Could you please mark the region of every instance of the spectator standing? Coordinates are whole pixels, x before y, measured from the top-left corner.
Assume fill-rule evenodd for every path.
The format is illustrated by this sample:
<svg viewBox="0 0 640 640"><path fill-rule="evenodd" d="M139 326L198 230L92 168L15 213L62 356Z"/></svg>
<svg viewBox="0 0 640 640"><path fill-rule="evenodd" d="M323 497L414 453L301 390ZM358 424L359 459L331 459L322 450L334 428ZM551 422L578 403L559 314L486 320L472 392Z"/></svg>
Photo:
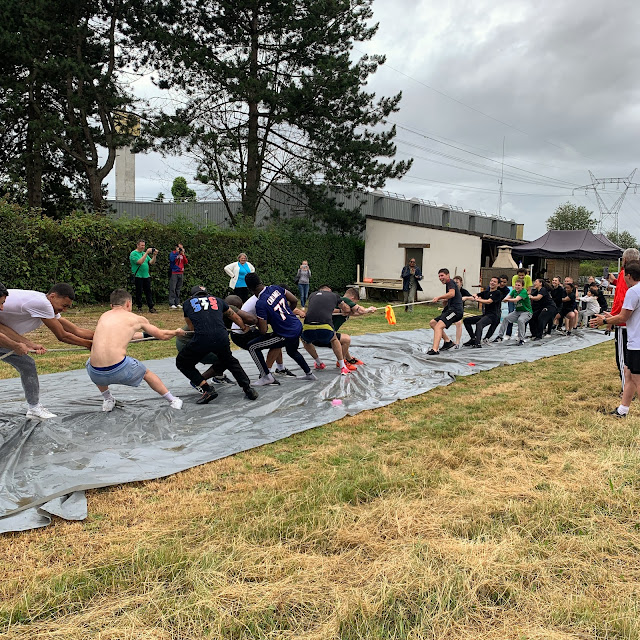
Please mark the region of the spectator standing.
<svg viewBox="0 0 640 640"><path fill-rule="evenodd" d="M137 241L136 249L130 253L130 265L134 280L135 288L136 304L138 312L142 312L142 297L143 291L149 309L149 313L158 313L153 304L149 266L155 264L158 252L158 250L152 247L146 248L146 241L141 239Z"/></svg>
<svg viewBox="0 0 640 640"><path fill-rule="evenodd" d="M171 309L183 308L180 302L180 295L183 284L184 272L184 268L188 261L183 245L179 242L169 256L171 274L169 281L169 303Z"/></svg>
<svg viewBox="0 0 640 640"><path fill-rule="evenodd" d="M239 296L244 303L249 297L249 291L244 280L247 274L255 272L255 267L248 261L245 253L238 254L237 262L230 263L224 267L224 271L230 278L229 286L232 290L234 294Z"/></svg>
<svg viewBox="0 0 640 640"><path fill-rule="evenodd" d="M413 303L415 300L417 291L422 291L419 281L423 278L420 268L416 264L416 260L413 258L409 260L408 265L404 266L401 273L401 277L403 281L403 295L405 306L405 312L413 312Z"/></svg>
<svg viewBox="0 0 640 640"><path fill-rule="evenodd" d="M305 306L309 296L309 291L311 272L307 260L303 260L298 270L295 280L299 290L300 296L300 306L303 307Z"/></svg>

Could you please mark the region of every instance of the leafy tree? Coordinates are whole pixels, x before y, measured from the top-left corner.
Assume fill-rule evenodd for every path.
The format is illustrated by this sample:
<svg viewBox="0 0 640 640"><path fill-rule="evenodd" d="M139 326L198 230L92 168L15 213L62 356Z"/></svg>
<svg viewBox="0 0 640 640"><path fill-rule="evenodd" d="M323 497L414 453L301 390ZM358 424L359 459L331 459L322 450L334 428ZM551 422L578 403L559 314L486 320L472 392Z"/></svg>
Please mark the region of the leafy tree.
<svg viewBox="0 0 640 640"><path fill-rule="evenodd" d="M153 199L153 202L164 202L165 198L165 194L163 192L159 192L156 197L157 198Z"/></svg>
<svg viewBox="0 0 640 640"><path fill-rule="evenodd" d="M186 179L181 176L177 176L174 180L171 190L171 192L175 202L195 202L197 195L195 191L189 188L188 188Z"/></svg>
<svg viewBox="0 0 640 640"><path fill-rule="evenodd" d="M134 103L123 81L122 71L131 61L126 22L127 15L135 6L135 0L4 0L0 5L0 122L0 159L7 175L12 178L23 168L29 206L40 207L43 203L43 185L48 175L50 185L65 184L72 190L74 184L86 187L94 208L102 209L104 194L103 181L114 166L116 148L131 142L128 127L118 125L118 114L130 109ZM106 156L102 160L99 149L106 149Z"/></svg>
<svg viewBox="0 0 640 640"><path fill-rule="evenodd" d="M632 248L638 248L638 240L629 232L625 230L621 232L610 232L606 234L607 238L623 249Z"/></svg>
<svg viewBox="0 0 640 640"><path fill-rule="evenodd" d="M136 30L154 49L146 53L157 69L160 87L182 89L185 105L170 117L161 117L150 130L147 142L166 152L191 153L198 163L198 180L209 185L223 198L231 223L254 222L259 205L274 181L316 184L322 181L334 188L351 191L359 187L381 188L387 179L402 177L412 162L387 161L395 155L395 127L385 128L387 117L398 110L401 95L378 98L364 90L368 77L384 63L383 55L352 59L354 42L371 40L378 26L370 24L372 0L208 0L177 3L167 0L153 22L138 25ZM171 30L171 38L157 38L157 29ZM230 201L240 196L242 211L237 213ZM313 196L317 201L321 191L314 190Z"/></svg>
<svg viewBox="0 0 640 640"><path fill-rule="evenodd" d="M577 206L569 202L558 206L552 216L546 220L547 230L577 230L586 229L591 231L595 230L598 224L597 220L591 217L593 213L583 206Z"/></svg>

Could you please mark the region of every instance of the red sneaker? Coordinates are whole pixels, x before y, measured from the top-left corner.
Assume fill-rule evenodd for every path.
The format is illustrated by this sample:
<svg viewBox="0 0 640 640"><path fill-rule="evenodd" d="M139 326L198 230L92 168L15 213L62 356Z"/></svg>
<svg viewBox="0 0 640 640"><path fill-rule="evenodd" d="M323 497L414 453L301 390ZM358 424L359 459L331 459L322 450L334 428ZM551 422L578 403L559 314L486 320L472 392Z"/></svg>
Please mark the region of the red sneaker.
<svg viewBox="0 0 640 640"><path fill-rule="evenodd" d="M326 367L325 363L319 363L321 364L315 363L314 364L314 369L318 370L322 370L326 368Z"/></svg>
<svg viewBox="0 0 640 640"><path fill-rule="evenodd" d="M347 361L348 363L353 365L360 366L364 365L365 363L358 359L354 357Z"/></svg>
<svg viewBox="0 0 640 640"><path fill-rule="evenodd" d="M345 369L346 367L349 371L353 371L357 370L357 367L353 364L345 360ZM339 369L340 365L338 361L336 364L336 368L337 366Z"/></svg>

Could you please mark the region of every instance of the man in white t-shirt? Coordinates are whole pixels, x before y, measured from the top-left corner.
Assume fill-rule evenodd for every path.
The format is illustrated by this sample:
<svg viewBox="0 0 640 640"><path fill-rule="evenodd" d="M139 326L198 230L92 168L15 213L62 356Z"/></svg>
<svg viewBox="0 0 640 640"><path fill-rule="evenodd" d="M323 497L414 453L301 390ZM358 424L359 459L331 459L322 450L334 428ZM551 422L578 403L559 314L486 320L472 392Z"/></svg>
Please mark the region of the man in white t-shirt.
<svg viewBox="0 0 640 640"><path fill-rule="evenodd" d="M71 307L75 296L72 285L61 283L53 286L47 294L35 291L14 289L8 289L4 302L0 307L0 356L7 355L2 361L12 366L19 372L28 405L27 418L45 418L57 417L39 403L39 384L35 362L27 353L31 351L41 355L47 350L41 345L33 342L24 335L38 328L43 324L49 328L59 341L74 345L82 346L90 349L92 344L93 331L80 328L59 315Z"/></svg>
<svg viewBox="0 0 640 640"><path fill-rule="evenodd" d="M615 316L607 312L598 315L590 322L590 326L597 326L604 323L608 325L620 325L626 323L627 341L627 350L624 362L624 385L621 403L611 414L615 418L625 418L629 411L630 405L636 392L640 390L640 262L630 262L624 266L624 281L628 288L623 302L621 311Z"/></svg>

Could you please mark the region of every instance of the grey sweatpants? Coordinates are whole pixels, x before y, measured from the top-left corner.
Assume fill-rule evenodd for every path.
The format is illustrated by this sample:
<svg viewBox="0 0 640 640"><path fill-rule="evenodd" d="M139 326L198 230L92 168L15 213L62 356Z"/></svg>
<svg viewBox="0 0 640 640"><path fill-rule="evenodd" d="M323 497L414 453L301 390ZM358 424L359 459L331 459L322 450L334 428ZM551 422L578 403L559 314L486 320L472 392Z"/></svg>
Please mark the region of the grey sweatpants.
<svg viewBox="0 0 640 640"><path fill-rule="evenodd" d="M34 359L27 355L20 355L12 354L0 362L8 364L12 366L19 372L23 389L27 403L31 406L39 404L39 381L36 366ZM5 348L0 348L0 355L4 355L12 350Z"/></svg>

